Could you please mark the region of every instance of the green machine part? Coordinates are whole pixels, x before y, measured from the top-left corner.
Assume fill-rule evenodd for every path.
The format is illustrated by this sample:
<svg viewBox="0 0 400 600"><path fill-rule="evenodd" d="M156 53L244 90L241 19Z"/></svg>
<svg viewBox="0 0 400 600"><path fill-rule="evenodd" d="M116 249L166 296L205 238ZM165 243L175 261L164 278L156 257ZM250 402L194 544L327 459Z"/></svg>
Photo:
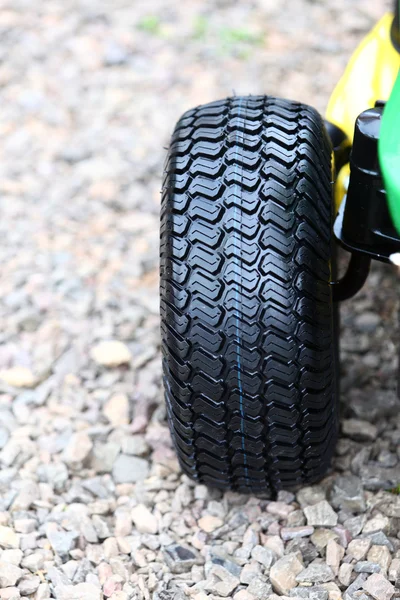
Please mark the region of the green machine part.
<svg viewBox="0 0 400 600"><path fill-rule="evenodd" d="M400 70L389 99L384 108L380 132L378 150L379 162L387 195L390 213L396 230L400 235Z"/></svg>

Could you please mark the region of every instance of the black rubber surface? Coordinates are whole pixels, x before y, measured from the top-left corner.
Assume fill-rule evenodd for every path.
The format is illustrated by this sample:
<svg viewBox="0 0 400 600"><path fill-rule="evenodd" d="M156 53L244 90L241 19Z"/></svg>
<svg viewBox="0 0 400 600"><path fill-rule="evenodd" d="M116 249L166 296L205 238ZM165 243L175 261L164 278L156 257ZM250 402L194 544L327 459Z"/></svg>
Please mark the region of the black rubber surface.
<svg viewBox="0 0 400 600"><path fill-rule="evenodd" d="M259 493L317 480L327 471L334 448L337 431L336 371L330 274L332 194L331 185L331 148L321 118L315 110L299 103L268 97L234 97L189 110L177 123L166 164L161 217L161 311L165 393L171 431L183 470L191 477L210 486Z"/></svg>

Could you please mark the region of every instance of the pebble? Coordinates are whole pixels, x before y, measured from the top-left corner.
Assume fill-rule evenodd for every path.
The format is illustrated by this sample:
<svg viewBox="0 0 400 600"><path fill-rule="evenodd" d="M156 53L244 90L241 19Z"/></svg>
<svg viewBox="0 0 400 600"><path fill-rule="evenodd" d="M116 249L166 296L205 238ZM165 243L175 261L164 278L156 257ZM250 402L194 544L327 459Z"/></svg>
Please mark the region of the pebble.
<svg viewBox="0 0 400 600"><path fill-rule="evenodd" d="M307 519L307 524L311 526L318 527L333 527L337 525L338 517L337 515L330 505L326 500L324 500L311 506L304 507L304 512Z"/></svg>
<svg viewBox="0 0 400 600"><path fill-rule="evenodd" d="M120 445L112 442L108 443L104 443L95 442L93 449L91 458L90 465L97 473L110 473L112 470L116 459L120 451Z"/></svg>
<svg viewBox="0 0 400 600"><path fill-rule="evenodd" d="M400 579L400 558L394 558L391 562L388 572L388 576L389 580L395 582Z"/></svg>
<svg viewBox="0 0 400 600"><path fill-rule="evenodd" d="M35 600L46 600L50 598L51 598L50 591L50 586L46 583L41 583L39 586L35 596Z"/></svg>
<svg viewBox="0 0 400 600"><path fill-rule="evenodd" d="M259 577L254 577L248 586L247 591L253 596L257 599L262 600L269 597L272 592L272 588L270 583Z"/></svg>
<svg viewBox="0 0 400 600"><path fill-rule="evenodd" d="M303 511L299 509L294 511L289 514L286 520L286 525L288 528L304 526L306 521Z"/></svg>
<svg viewBox="0 0 400 600"><path fill-rule="evenodd" d="M8 563L12 564L16 566L20 566L22 558L23 558L23 552L19 549L10 549L8 550L3 550L1 554L1 560L7 563Z"/></svg>
<svg viewBox="0 0 400 600"><path fill-rule="evenodd" d="M296 576L305 569L297 553L292 553L285 556L280 559L271 567L270 574L270 581L275 591L282 595L287 594L292 588L296 586L297 583Z"/></svg>
<svg viewBox="0 0 400 600"><path fill-rule="evenodd" d="M0 547L6 549L10 549L19 548L20 544L20 537L12 528L4 526L0 526Z"/></svg>
<svg viewBox="0 0 400 600"><path fill-rule="evenodd" d="M344 556L345 552L344 548L338 544L335 540L330 540L327 545L326 550L326 563L332 570L335 575L339 574L338 573L340 564Z"/></svg>
<svg viewBox="0 0 400 600"><path fill-rule="evenodd" d="M0 370L0 380L11 386L18 388L31 388L35 386L37 382L37 379L33 373L29 368L21 366L15 366L15 367Z"/></svg>
<svg viewBox="0 0 400 600"><path fill-rule="evenodd" d="M261 564L268 570L276 560L276 554L269 548L258 545L253 548L251 554L252 558Z"/></svg>
<svg viewBox="0 0 400 600"><path fill-rule="evenodd" d="M280 532L281 536L284 541L288 541L288 540L311 536L314 532L314 527L310 526L299 526L297 527L282 527Z"/></svg>
<svg viewBox="0 0 400 600"><path fill-rule="evenodd" d="M33 575L24 576L19 582L18 587L19 591L22 596L28 596L35 593L38 588L41 582L40 577Z"/></svg>
<svg viewBox="0 0 400 600"><path fill-rule="evenodd" d="M264 541L264 546L272 550L278 557L282 557L284 553L284 544L280 536L267 536Z"/></svg>
<svg viewBox="0 0 400 600"><path fill-rule="evenodd" d="M130 409L129 400L127 395L122 393L116 393L118 394L113 394L103 407L103 413L104 415L112 426L115 427L123 426L128 424L130 419L129 417Z"/></svg>
<svg viewBox="0 0 400 600"><path fill-rule="evenodd" d="M350 533L353 538L360 534L366 521L366 516L364 515L360 515L346 519L343 524L344 526Z"/></svg>
<svg viewBox="0 0 400 600"><path fill-rule="evenodd" d="M167 564L173 573L182 573L186 572L199 562L198 556L193 549L177 544L172 544L164 548L164 557Z"/></svg>
<svg viewBox="0 0 400 600"><path fill-rule="evenodd" d="M393 544L384 532L380 531L379 532L369 533L366 534L374 545L386 546L390 551L390 552L394 552L394 548Z"/></svg>
<svg viewBox="0 0 400 600"><path fill-rule="evenodd" d="M132 509L131 514L131 518L134 525L136 529L139 533L148 534L156 534L158 530L158 522L156 518L145 505L140 504Z"/></svg>
<svg viewBox="0 0 400 600"><path fill-rule="evenodd" d="M372 544L371 539L369 538L360 538L358 539L352 540L349 544L347 548L347 554L353 557L358 561L362 560L366 557L369 550Z"/></svg>
<svg viewBox="0 0 400 600"><path fill-rule="evenodd" d="M254 578L258 578L262 575L261 570L260 564L256 561L251 561L244 565L240 574L240 582L244 584L250 584Z"/></svg>
<svg viewBox="0 0 400 600"><path fill-rule="evenodd" d="M266 509L268 513L275 515L285 520L289 515L289 514L295 510L294 506L281 502L269 502Z"/></svg>
<svg viewBox="0 0 400 600"><path fill-rule="evenodd" d="M91 583L80 583L76 585L60 585L55 588L57 600L102 600L102 595L101 591L99 587Z"/></svg>
<svg viewBox="0 0 400 600"><path fill-rule="evenodd" d="M378 432L377 427L371 423L367 421L355 419L346 419L342 421L342 430L344 435L349 437L354 440L362 442L364 441L368 442L373 441L377 438Z"/></svg>
<svg viewBox="0 0 400 600"><path fill-rule="evenodd" d="M379 565L384 575L387 571L391 562L392 558L391 554L389 550L386 546L373 545L368 552L367 560L371 562Z"/></svg>
<svg viewBox="0 0 400 600"><path fill-rule="evenodd" d="M372 575L367 579L363 585L363 589L371 596L376 600L390 600L394 594L395 590L394 586L381 574L376 574Z"/></svg>
<svg viewBox="0 0 400 600"><path fill-rule="evenodd" d="M4 589L0 589L0 599L3 600L17 600L21 597L19 589L15 587L9 587Z"/></svg>
<svg viewBox="0 0 400 600"><path fill-rule="evenodd" d="M200 518L198 522L198 526L199 526L201 530L205 531L207 533L211 533L222 526L224 524L223 520L217 517L210 515L206 515Z"/></svg>
<svg viewBox="0 0 400 600"><path fill-rule="evenodd" d="M0 426L0 449L3 449L6 444L8 441L10 436L8 430L4 427Z"/></svg>
<svg viewBox="0 0 400 600"><path fill-rule="evenodd" d="M113 478L116 483L134 483L142 481L149 475L149 465L147 461L141 458L120 454L114 463L112 474Z"/></svg>
<svg viewBox="0 0 400 600"><path fill-rule="evenodd" d="M342 586L343 585L346 589L350 584L351 580L353 571L353 565L350 563L342 563L340 566L338 574L338 579Z"/></svg>
<svg viewBox="0 0 400 600"><path fill-rule="evenodd" d="M296 577L296 581L299 583L323 583L331 581L334 579L334 574L331 568L327 564L321 563L311 563L308 567L300 572Z"/></svg>
<svg viewBox="0 0 400 600"><path fill-rule="evenodd" d="M37 522L33 519L15 519L14 522L14 528L16 532L24 534L31 533L37 528Z"/></svg>
<svg viewBox="0 0 400 600"><path fill-rule="evenodd" d="M321 528L317 528L311 536L311 540L314 545L320 553L326 547L330 540L338 540L339 538L338 534L333 531L329 529Z"/></svg>
<svg viewBox="0 0 400 600"><path fill-rule="evenodd" d="M231 597L231 596L239 584L239 579L233 575L223 567L219 565L214 565L211 569L204 589L217 596L224 597Z"/></svg>
<svg viewBox="0 0 400 600"><path fill-rule="evenodd" d="M329 596L329 592L321 586L301 587L300 586L292 590L291 589L289 596L292 598L298 598L310 600L328 600Z"/></svg>
<svg viewBox="0 0 400 600"><path fill-rule="evenodd" d="M222 566L234 575L238 577L240 576L241 569L240 565L235 562L228 557L225 553L219 550L218 546L210 552L211 564L218 564ZM207 562L206 564L206 571L207 569Z"/></svg>
<svg viewBox="0 0 400 600"><path fill-rule="evenodd" d="M54 551L58 554L63 558L67 557L69 552L72 550L75 545L75 541L78 536L77 532L72 531L65 531L60 528L54 523L49 523L46 528L46 535Z"/></svg>
<svg viewBox="0 0 400 600"><path fill-rule="evenodd" d="M354 475L336 477L334 481L330 499L333 507L337 509L343 509L355 513L364 512L366 507L365 499L365 495L361 479Z"/></svg>
<svg viewBox="0 0 400 600"><path fill-rule="evenodd" d="M381 568L379 564L369 561L362 561L357 563L354 566L354 571L358 573L376 573L381 572Z"/></svg>
<svg viewBox="0 0 400 600"><path fill-rule="evenodd" d="M360 573L349 586L346 591L347 596L351 599L353 595L354 594L362 589L363 585L367 579L368 575L364 573Z"/></svg>
<svg viewBox="0 0 400 600"><path fill-rule="evenodd" d="M254 600L255 598L255 596L244 589L242 589L234 594L233 599L234 600Z"/></svg>
<svg viewBox="0 0 400 600"><path fill-rule="evenodd" d="M33 573L43 569L44 565L44 558L43 554L38 552L33 553L24 557L21 563L21 566L27 569Z"/></svg>
<svg viewBox="0 0 400 600"><path fill-rule="evenodd" d="M390 523L389 518L381 514L377 514L371 519L366 522L363 528L363 534L369 534L374 533L382 531L388 533L390 527Z"/></svg>
<svg viewBox="0 0 400 600"><path fill-rule="evenodd" d="M23 570L16 566L10 563L7 563L0 559L0 587L7 587L16 585L23 575L24 574Z"/></svg>
<svg viewBox="0 0 400 600"><path fill-rule="evenodd" d="M114 340L101 342L92 348L90 354L93 360L99 365L112 368L128 364L130 363L132 356L128 347L120 341Z"/></svg>
<svg viewBox="0 0 400 600"><path fill-rule="evenodd" d="M63 460L65 464L73 468L77 468L81 466L88 457L93 447L92 441L86 432L78 432L72 435L63 453Z"/></svg>
<svg viewBox="0 0 400 600"><path fill-rule="evenodd" d="M144 456L149 452L149 447L143 436L139 435L133 435L131 436L126 436L122 439L121 444L122 452L127 455Z"/></svg>
<svg viewBox="0 0 400 600"><path fill-rule="evenodd" d="M375 313L370 311L366 311L356 317L355 322L355 326L361 331L369 333L373 332L380 323L381 321L380 317Z"/></svg>
<svg viewBox="0 0 400 600"><path fill-rule="evenodd" d="M307 486L301 489L297 493L297 500L303 509L307 506L311 506L319 503L326 499L326 492L319 484L314 486Z"/></svg>

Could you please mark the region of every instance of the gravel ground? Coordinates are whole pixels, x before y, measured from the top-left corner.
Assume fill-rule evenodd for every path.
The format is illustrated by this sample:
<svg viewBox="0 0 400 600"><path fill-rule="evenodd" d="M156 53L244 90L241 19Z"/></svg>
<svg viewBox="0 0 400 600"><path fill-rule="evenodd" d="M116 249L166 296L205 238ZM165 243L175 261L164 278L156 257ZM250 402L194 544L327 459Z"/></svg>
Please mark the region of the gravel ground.
<svg viewBox="0 0 400 600"><path fill-rule="evenodd" d="M274 594L318 600L346 598L386 600L400 595L400 497L388 491L400 483L400 420L396 395L397 273L377 264L365 289L342 309L342 432L332 473L318 486L280 494L274 501L209 490L181 475L167 430L160 380L158 298L158 231L159 189L166 144L175 121L186 108L234 93L271 93L309 102L322 111L353 47L384 10L384 1L312 0L234 2L230 0L190 1L181 5L171 0L0 0L1 187L0 376L0 599L119 600L142 599L170 600L231 598L245 600L275 598Z"/></svg>

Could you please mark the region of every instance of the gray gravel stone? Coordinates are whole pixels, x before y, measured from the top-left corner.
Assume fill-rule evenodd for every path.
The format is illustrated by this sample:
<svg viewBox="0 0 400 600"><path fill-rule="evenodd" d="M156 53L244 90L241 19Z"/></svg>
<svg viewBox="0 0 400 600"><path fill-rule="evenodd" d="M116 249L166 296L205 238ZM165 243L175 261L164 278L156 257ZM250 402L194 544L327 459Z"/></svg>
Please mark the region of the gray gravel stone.
<svg viewBox="0 0 400 600"><path fill-rule="evenodd" d="M18 586L19 591L22 596L28 596L36 592L41 582L39 576L29 575L24 577L19 581Z"/></svg>
<svg viewBox="0 0 400 600"><path fill-rule="evenodd" d="M205 590L208 591L217 596L224 597L232 597L232 594L239 584L239 579L231 574L230 572L219 565L214 565L211 569L205 586Z"/></svg>
<svg viewBox="0 0 400 600"><path fill-rule="evenodd" d="M272 592L272 586L266 581L258 577L254 577L248 586L247 590L249 594L258 599L261 600L265 598L269 598Z"/></svg>
<svg viewBox="0 0 400 600"><path fill-rule="evenodd" d="M360 573L347 589L346 592L346 598L347 598L351 599L353 595L354 594L360 590L363 586L368 577L368 575L364 573L361 574Z"/></svg>
<svg viewBox="0 0 400 600"><path fill-rule="evenodd" d="M394 547L392 542L391 541L386 535L384 532L380 531L372 533L364 534L371 540L372 544L376 545L385 546L392 552L394 551Z"/></svg>
<svg viewBox="0 0 400 600"><path fill-rule="evenodd" d="M27 569L33 573L43 569L44 565L44 554L37 552L35 552L23 558L21 566Z"/></svg>
<svg viewBox="0 0 400 600"><path fill-rule="evenodd" d="M377 573L381 571L381 568L379 564L373 562L367 561L360 561L354 565L354 571L357 573Z"/></svg>
<svg viewBox="0 0 400 600"><path fill-rule="evenodd" d="M354 440L363 442L364 441L368 442L373 441L377 438L378 432L377 427L373 424L366 421L355 419L347 419L342 422L342 426L343 434L349 437Z"/></svg>
<svg viewBox="0 0 400 600"><path fill-rule="evenodd" d="M148 476L149 470L148 462L146 460L132 456L120 454L114 463L112 474L116 483L133 483L143 481Z"/></svg>
<svg viewBox="0 0 400 600"><path fill-rule="evenodd" d="M199 563L199 557L195 551L186 546L183 546L176 544L165 547L163 552L166 563L173 573L183 573L188 571L193 566Z"/></svg>
<svg viewBox="0 0 400 600"><path fill-rule="evenodd" d="M303 571L303 565L298 554L288 554L280 559L271 567L270 574L270 581L275 591L282 595L289 593L292 588L296 586L296 578L299 573Z"/></svg>
<svg viewBox="0 0 400 600"><path fill-rule="evenodd" d="M0 449L3 449L7 442L9 438L9 434L8 430L4 427L0 427Z"/></svg>
<svg viewBox="0 0 400 600"><path fill-rule="evenodd" d="M7 587L16 585L23 575L23 570L16 566L9 563L3 562L5 561L0 560L0 587Z"/></svg>
<svg viewBox="0 0 400 600"><path fill-rule="evenodd" d="M307 506L304 508L304 512L307 519L307 523L309 526L324 527L334 527L337 523L338 519L337 515L330 505L326 500L324 500L311 506Z"/></svg>
<svg viewBox="0 0 400 600"><path fill-rule="evenodd" d="M337 477L334 481L330 498L332 506L337 509L344 509L355 513L364 512L366 507L364 492L361 479L353 475Z"/></svg>
<svg viewBox="0 0 400 600"><path fill-rule="evenodd" d="M115 443L102 443L96 442L93 449L91 461L91 467L98 473L109 473L113 470L114 463L120 451L120 446Z"/></svg>
<svg viewBox="0 0 400 600"><path fill-rule="evenodd" d="M314 546L305 538L298 538L288 542L286 546L286 553L294 553L299 552L307 564L312 561L319 556L318 552Z"/></svg>
<svg viewBox="0 0 400 600"><path fill-rule="evenodd" d="M339 583L346 588L350 585L351 580L353 571L353 565L349 563L342 563L339 569L338 576Z"/></svg>
<svg viewBox="0 0 400 600"><path fill-rule="evenodd" d="M149 447L144 438L144 436L138 435L133 435L124 437L121 442L122 452L127 455L144 456L149 452Z"/></svg>
<svg viewBox="0 0 400 600"><path fill-rule="evenodd" d="M391 489L396 487L398 481L400 481L400 464L392 468L385 468L377 463L372 463L372 462L362 466L360 472L360 476L366 489L372 491L378 491L382 489Z"/></svg>
<svg viewBox="0 0 400 600"><path fill-rule="evenodd" d="M67 557L70 550L73 549L76 540L78 536L77 532L73 531L65 531L59 528L53 523L49 523L46 529L46 535L52 547L56 553L60 555L61 558Z"/></svg>
<svg viewBox="0 0 400 600"><path fill-rule="evenodd" d="M325 583L334 580L334 574L329 566L323 563L311 563L308 567L300 572L296 577L296 581L299 583L317 583L315 584Z"/></svg>
<svg viewBox="0 0 400 600"><path fill-rule="evenodd" d="M372 574L366 581L363 585L363 589L369 593L375 600L390 600L395 592L395 588L383 575L379 574Z"/></svg>
<svg viewBox="0 0 400 600"><path fill-rule="evenodd" d="M395 582L397 582L400 578L400 558L394 558L391 562L388 573L388 577L390 581Z"/></svg>
<svg viewBox="0 0 400 600"><path fill-rule="evenodd" d="M354 517L351 517L345 520L343 524L345 528L349 531L353 538L360 534L365 524L366 520L366 515L359 515Z"/></svg>
<svg viewBox="0 0 400 600"><path fill-rule="evenodd" d="M271 549L267 548L258 545L253 548L251 554L252 558L261 564L267 569L269 569L275 561L277 557L275 553Z"/></svg>
<svg viewBox="0 0 400 600"><path fill-rule="evenodd" d="M297 527L283 527L280 532L283 540L286 541L293 539L311 536L314 532L314 527L310 526L301 526Z"/></svg>
<svg viewBox="0 0 400 600"><path fill-rule="evenodd" d="M81 583L77 585L73 585L57 586L55 589L57 599L62 600L101 600L101 591L99 587L91 583Z"/></svg>
<svg viewBox="0 0 400 600"><path fill-rule="evenodd" d="M87 460L93 446L92 441L86 432L78 432L72 435L63 453L63 461L69 466L73 468L78 468Z"/></svg>
<svg viewBox="0 0 400 600"><path fill-rule="evenodd" d="M301 598L303 599L314 600L328 600L329 596L329 592L321 587L316 586L308 587L303 587L299 586L289 592L289 597Z"/></svg>
<svg viewBox="0 0 400 600"><path fill-rule="evenodd" d="M217 547L211 551L210 561L214 565L221 565L233 575L240 578L241 566L234 561L227 557L225 553L219 552Z"/></svg>
<svg viewBox="0 0 400 600"><path fill-rule="evenodd" d="M35 600L46 600L50 598L51 598L50 591L50 586L46 583L41 583L38 588L37 592L36 593Z"/></svg>
<svg viewBox="0 0 400 600"><path fill-rule="evenodd" d="M314 505L326 500L326 491L320 486L316 485L314 486L304 487L298 491L297 496L297 500L302 508L310 505Z"/></svg>

